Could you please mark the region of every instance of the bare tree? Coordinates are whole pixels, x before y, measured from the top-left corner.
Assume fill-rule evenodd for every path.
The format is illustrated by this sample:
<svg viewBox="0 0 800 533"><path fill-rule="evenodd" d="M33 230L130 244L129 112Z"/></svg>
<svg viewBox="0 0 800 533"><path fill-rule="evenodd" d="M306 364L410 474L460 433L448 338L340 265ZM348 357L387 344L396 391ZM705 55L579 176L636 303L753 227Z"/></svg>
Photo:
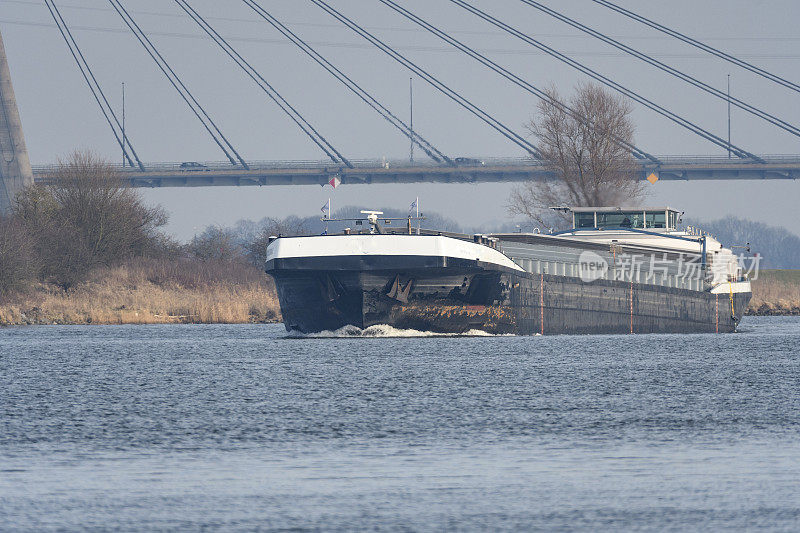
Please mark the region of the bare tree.
<svg viewBox="0 0 800 533"><path fill-rule="evenodd" d="M23 287L28 282L35 278L35 266L33 254L33 243L31 237L26 234L23 226L15 219L11 217L0 217L0 296L12 291Z"/></svg>
<svg viewBox="0 0 800 533"><path fill-rule="evenodd" d="M310 231L306 220L293 215L283 219L269 217L262 219L259 223L261 227L256 236L244 244L246 252L246 256L251 263L257 267L263 268L266 260L266 250L271 236L292 236L309 235Z"/></svg>
<svg viewBox="0 0 800 533"><path fill-rule="evenodd" d="M257 222L246 220L241 220L232 227L228 228L213 225L205 228L201 233L196 235L185 249L191 256L204 261L211 261L240 263L249 262L260 269L264 267L266 259L266 250L271 236L288 236L309 235L308 220L293 215L282 219L267 217Z"/></svg>
<svg viewBox="0 0 800 533"><path fill-rule="evenodd" d="M167 216L161 207L145 206L137 191L126 184L116 170L111 165L89 152L74 152L66 163L61 162L48 189L61 209L63 216L81 230L91 249L91 253L100 262L107 263L141 254L146 250L157 233L157 229L167 223Z"/></svg>
<svg viewBox="0 0 800 533"><path fill-rule="evenodd" d="M633 144L634 126L630 116L633 110L629 101L594 84L577 85L576 94L567 102L573 113L551 101L540 100L537 115L526 126L532 136L538 139L538 147L547 170L555 176L552 180L530 181L514 188L509 199L509 212L514 215L521 215L548 226L559 224L549 206L626 206L641 200L644 195L644 188L635 171L635 161L621 141ZM550 88L547 93L556 102L563 101L555 88Z"/></svg>
<svg viewBox="0 0 800 533"><path fill-rule="evenodd" d="M187 249L190 255L200 260L207 261L234 262L243 260L244 254L243 248L238 241L236 233L231 228L223 228L219 226L212 225L207 227L201 234L195 235L191 242L188 244Z"/></svg>
<svg viewBox="0 0 800 533"><path fill-rule="evenodd" d="M48 184L30 187L17 197L15 207L15 218L23 224L27 233L33 237L40 266L40 277L67 289L81 281L92 267L99 265L108 265L128 258L148 254L164 240L158 228L166 223L167 217L162 208L146 206L136 191L127 186L113 167L90 152L75 152L52 173Z"/></svg>

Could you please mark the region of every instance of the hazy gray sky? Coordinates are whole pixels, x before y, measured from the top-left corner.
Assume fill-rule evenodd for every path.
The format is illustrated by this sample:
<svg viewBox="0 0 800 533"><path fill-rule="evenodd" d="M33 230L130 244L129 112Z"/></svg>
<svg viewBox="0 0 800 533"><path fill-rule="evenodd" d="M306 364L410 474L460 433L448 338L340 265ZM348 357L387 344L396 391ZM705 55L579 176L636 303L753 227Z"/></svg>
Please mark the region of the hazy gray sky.
<svg viewBox="0 0 800 533"><path fill-rule="evenodd" d="M78 148L88 148L116 161L120 151L41 0L0 0L0 20L32 163L50 163ZM323 155L171 0L129 0L124 3L242 155L251 160L323 159ZM223 160L222 154L105 0L56 0L113 105L120 106L122 81L127 87L128 134L143 161ZM196 0L191 3L348 158L408 157L408 141L238 0ZM404 208L418 195L424 209L435 210L470 225L505 219L510 185L434 185L307 187L160 189L145 192L148 200L162 204L173 214L169 229L183 239L209 223L228 224L240 218L316 214L329 196L336 206L355 204ZM796 30L800 7L796 0L618 1L622 5L800 83L800 38ZM672 78L514 0L474 0L474 4L723 137L727 135L726 103ZM331 0L332 4L511 127L520 131L536 105L535 98L403 19L376 0ZM733 95L800 125L800 95L648 29L587 0L542 2L724 90L730 72ZM261 0L261 4L398 114L408 116L408 72L306 0ZM671 204L694 218L708 219L733 214L784 226L800 234L800 183L774 182L660 182L652 188L648 204ZM402 4L538 86L554 85L565 93L584 78L565 65L500 32L446 0L406 0ZM454 156L520 156L522 151L422 81L415 80L415 128L441 150ZM720 149L645 109L636 108L637 145L654 154L723 154ZM733 108L733 142L755 153L800 154L800 139Z"/></svg>

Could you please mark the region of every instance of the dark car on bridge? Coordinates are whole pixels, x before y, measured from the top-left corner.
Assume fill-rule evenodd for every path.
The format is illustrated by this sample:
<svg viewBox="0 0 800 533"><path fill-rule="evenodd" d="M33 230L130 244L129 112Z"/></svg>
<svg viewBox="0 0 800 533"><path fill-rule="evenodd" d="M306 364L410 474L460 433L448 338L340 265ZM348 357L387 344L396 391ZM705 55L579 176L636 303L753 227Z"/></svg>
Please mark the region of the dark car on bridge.
<svg viewBox="0 0 800 533"><path fill-rule="evenodd" d="M208 167L198 162L184 162L180 164L180 169L186 171L199 171L208 170Z"/></svg>
<svg viewBox="0 0 800 533"><path fill-rule="evenodd" d="M459 166L484 166L485 162L481 160L474 158L462 157L458 157L454 159L455 164Z"/></svg>

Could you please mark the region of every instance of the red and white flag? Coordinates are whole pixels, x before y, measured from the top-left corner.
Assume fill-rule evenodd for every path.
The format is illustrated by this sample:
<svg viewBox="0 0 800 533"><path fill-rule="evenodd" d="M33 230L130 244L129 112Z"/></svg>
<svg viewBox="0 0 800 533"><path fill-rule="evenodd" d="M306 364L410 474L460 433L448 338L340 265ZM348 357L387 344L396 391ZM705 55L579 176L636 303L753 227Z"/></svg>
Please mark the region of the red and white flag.
<svg viewBox="0 0 800 533"><path fill-rule="evenodd" d="M341 184L341 182L340 178L335 176L329 180L329 183L334 189Z"/></svg>

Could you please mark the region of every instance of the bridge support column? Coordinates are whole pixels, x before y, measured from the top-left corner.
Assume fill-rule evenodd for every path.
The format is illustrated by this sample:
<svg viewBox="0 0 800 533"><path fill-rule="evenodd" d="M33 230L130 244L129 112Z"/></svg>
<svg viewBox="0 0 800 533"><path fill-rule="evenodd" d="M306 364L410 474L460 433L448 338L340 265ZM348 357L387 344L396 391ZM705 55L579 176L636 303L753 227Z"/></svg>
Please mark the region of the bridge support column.
<svg viewBox="0 0 800 533"><path fill-rule="evenodd" d="M5 214L9 211L16 194L24 188L33 184L33 177L30 162L25 143L21 122L18 111L2 37L0 34L0 215Z"/></svg>

